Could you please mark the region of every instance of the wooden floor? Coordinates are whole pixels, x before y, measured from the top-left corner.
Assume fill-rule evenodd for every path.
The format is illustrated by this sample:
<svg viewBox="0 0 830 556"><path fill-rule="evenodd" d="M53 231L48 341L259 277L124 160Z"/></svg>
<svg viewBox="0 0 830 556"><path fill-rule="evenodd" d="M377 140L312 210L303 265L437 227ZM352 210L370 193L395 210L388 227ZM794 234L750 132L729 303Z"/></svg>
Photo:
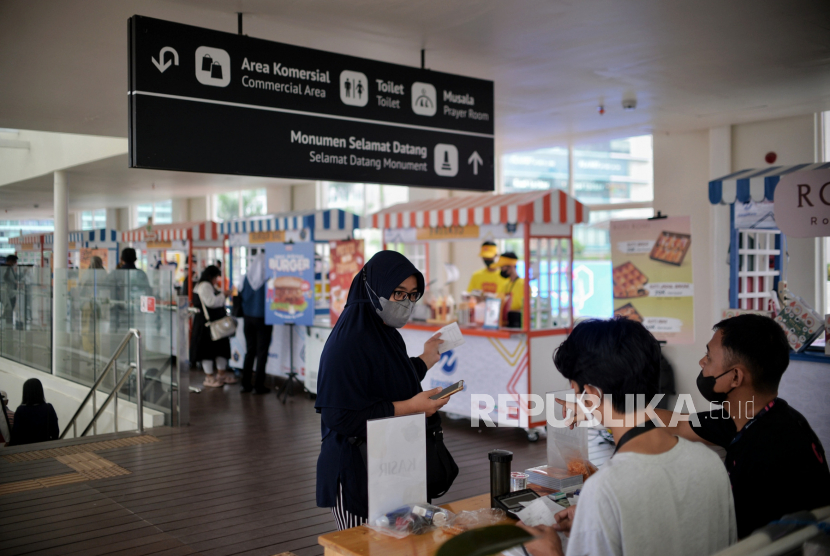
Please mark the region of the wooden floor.
<svg viewBox="0 0 830 556"><path fill-rule="evenodd" d="M316 537L335 529L331 511L315 506L315 468L320 442L320 422L310 399L300 394L283 405L273 396L241 395L236 386L227 386L222 390L209 389L199 394L191 394L191 425L187 428L158 430L159 442L99 451L95 453L131 472L127 475L16 493L0 496L0 555L115 555L122 556L203 554L207 556L268 556L290 551L300 556L323 554ZM514 471L546 463L546 442L529 443L522 431L514 429L472 429L468 420L444 420L445 440L461 470L450 492L439 503L485 493L489 487L488 451L498 447L514 451ZM72 470L52 458L30 462L0 464L0 483L67 473ZM591 459L607 459L608 447L594 447ZM193 372L192 383L201 383L201 377Z"/></svg>

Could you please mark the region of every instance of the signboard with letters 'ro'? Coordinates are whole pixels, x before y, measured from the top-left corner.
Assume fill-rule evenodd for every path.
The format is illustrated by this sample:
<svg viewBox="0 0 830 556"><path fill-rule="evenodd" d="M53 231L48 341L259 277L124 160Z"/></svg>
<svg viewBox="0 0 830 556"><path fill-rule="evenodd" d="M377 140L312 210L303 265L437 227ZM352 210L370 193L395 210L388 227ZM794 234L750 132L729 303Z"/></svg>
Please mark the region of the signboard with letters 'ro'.
<svg viewBox="0 0 830 556"><path fill-rule="evenodd" d="M129 24L129 127L130 167L322 180L395 184L484 191L494 191L494 107L492 82L289 45L133 15Z"/></svg>
<svg viewBox="0 0 830 556"><path fill-rule="evenodd" d="M782 232L791 237L819 237L830 236L830 169L795 172L782 176L775 189L774 202L775 221Z"/></svg>

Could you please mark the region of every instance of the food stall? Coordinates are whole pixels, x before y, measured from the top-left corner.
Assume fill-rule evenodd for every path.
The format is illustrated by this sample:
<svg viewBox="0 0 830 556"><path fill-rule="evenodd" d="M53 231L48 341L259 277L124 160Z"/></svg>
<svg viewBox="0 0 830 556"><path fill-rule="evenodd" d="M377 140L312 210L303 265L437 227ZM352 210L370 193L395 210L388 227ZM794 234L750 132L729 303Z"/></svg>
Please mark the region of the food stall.
<svg viewBox="0 0 830 556"><path fill-rule="evenodd" d="M45 245L45 233L35 233L9 238L9 243L15 250L15 254L18 258L18 264L25 266L29 265L44 268L48 265L47 261L51 256L51 247L47 256Z"/></svg>
<svg viewBox="0 0 830 556"><path fill-rule="evenodd" d="M316 392L316 373L322 348L329 331L330 290L328 286L329 252L329 241L351 239L359 224L359 216L340 209L326 209L283 213L224 221L219 226L219 233L227 235L229 243L229 273L233 278L233 285L239 290L252 257L270 243L298 243L315 242L315 326L275 326L265 373L283 377L287 376L291 368L291 358L286 356L293 342L293 368L310 392ZM231 367L241 369L244 361L246 349L244 326L240 325L235 336L231 340ZM308 373L306 360L314 369ZM307 343L308 337L319 341Z"/></svg>
<svg viewBox="0 0 830 556"><path fill-rule="evenodd" d="M788 265L787 236L782 230L785 226L779 206L789 194L794 205L828 216L827 206L817 203L821 185L827 182L830 163L807 163L796 165L743 170L708 182L708 196L711 204L728 205L730 212L730 228L729 243L729 308L724 308L723 318L746 311L758 311L773 317L781 315L778 297L774 293L788 277L806 270L802 267ZM804 414L824 443L830 442L830 415L822 394L830 388L830 355L827 354L823 334L814 342L808 337L798 338L790 322L787 338L794 350L790 352L790 363L781 381L779 394ZM799 300L793 304L790 316L801 316L802 323L811 324L815 317ZM813 184L813 203L798 203L800 193L805 195L810 191L809 186L801 190L789 188L797 183ZM820 284L827 280L827 268L818 268ZM806 215L797 215L800 224L810 224ZM816 232L794 237L815 237L827 234ZM811 307L822 318L825 312L823 307ZM797 295L808 296L811 292L792 292ZM783 193L779 184L787 189Z"/></svg>
<svg viewBox="0 0 830 556"><path fill-rule="evenodd" d="M70 268L84 268L88 263L88 257L92 255L100 256L106 270L112 270L117 266L119 251L119 232L112 229L103 228L95 230L73 231L68 233L68 247L69 259L68 263ZM46 267L50 265L54 239L54 232L48 232L15 237L10 239L10 244L14 245L21 264L29 264L40 267Z"/></svg>
<svg viewBox="0 0 830 556"><path fill-rule="evenodd" d="M225 236L219 232L219 223L210 221L185 222L155 225L151 223L136 229L122 233L122 242L129 243L136 249L138 257L137 266L144 269L169 268L175 266L174 283L183 285L186 278L185 269L191 267L189 271L191 275L197 274L217 260L223 260L225 248ZM187 295L192 302L192 288L187 286ZM194 261L195 251L195 266L189 261Z"/></svg>
<svg viewBox="0 0 830 556"><path fill-rule="evenodd" d="M385 243L407 244L450 241L467 244L463 248L477 250L480 243L486 240L518 240L522 247L519 251L520 264L517 268L524 279L524 300L520 328L481 326L473 319L465 319L463 303L458 322L467 343L442 354L440 361L427 374L422 384L424 389L447 386L461 379L465 381L464 391L452 397L443 410L470 418L472 394L487 394L497 401L492 408L479 401L479 410L488 412L493 420L527 429L529 441L538 440L538 433L532 429L545 425L546 417L541 407L522 400L521 395L536 394L544 400L546 393L567 388L567 382L555 371L550 356L572 327L573 309L571 301L573 252L572 245L572 226L588 221L588 209L561 190L545 190L524 193L464 196L395 205L365 218L362 227L382 228ZM454 317L450 315L445 322L410 322L401 332L410 353L419 353L427 339ZM499 405L498 394L509 394L504 405Z"/></svg>

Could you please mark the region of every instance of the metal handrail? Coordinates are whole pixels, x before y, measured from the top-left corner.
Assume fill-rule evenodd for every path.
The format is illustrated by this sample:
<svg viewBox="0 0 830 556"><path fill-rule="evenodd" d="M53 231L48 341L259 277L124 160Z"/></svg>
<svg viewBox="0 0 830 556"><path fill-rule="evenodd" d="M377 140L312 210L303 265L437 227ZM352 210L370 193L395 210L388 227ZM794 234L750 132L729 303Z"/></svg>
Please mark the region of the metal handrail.
<svg viewBox="0 0 830 556"><path fill-rule="evenodd" d="M131 363L121 379L110 393L102 406L96 413L87 427L80 436L85 436L95 424L109 403L121 388L134 368L137 372L136 388L137 402L137 429L139 433L144 433L143 418L143 395L142 388L143 376L142 369L143 349L141 338L141 332L137 329L133 328L129 330L102 372L101 376L97 379L60 436L60 440L64 438L70 429L75 427L77 419L100 385L115 365L117 360L134 337L137 341L136 363Z"/></svg>

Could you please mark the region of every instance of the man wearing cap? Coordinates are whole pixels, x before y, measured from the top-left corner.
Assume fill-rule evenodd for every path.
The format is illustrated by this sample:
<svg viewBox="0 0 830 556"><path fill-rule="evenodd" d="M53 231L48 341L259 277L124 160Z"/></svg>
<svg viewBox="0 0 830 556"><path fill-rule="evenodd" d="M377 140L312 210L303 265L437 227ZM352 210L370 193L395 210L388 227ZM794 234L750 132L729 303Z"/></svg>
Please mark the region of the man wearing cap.
<svg viewBox="0 0 830 556"><path fill-rule="evenodd" d="M489 293L497 295L506 281L500 274L498 267L493 264L498 255L497 245L491 241L487 241L482 244L480 254L486 267L473 273L467 289L468 292L479 291L483 294Z"/></svg>
<svg viewBox="0 0 830 556"><path fill-rule="evenodd" d="M505 299L510 295L510 304L508 309L508 313L519 313L523 310L524 292L524 279L519 277L516 268L518 261L518 257L513 251L503 252L494 265L500 269L500 276L505 280L499 291ZM510 326L522 326L519 324L511 321L510 315L508 315L508 321Z"/></svg>

